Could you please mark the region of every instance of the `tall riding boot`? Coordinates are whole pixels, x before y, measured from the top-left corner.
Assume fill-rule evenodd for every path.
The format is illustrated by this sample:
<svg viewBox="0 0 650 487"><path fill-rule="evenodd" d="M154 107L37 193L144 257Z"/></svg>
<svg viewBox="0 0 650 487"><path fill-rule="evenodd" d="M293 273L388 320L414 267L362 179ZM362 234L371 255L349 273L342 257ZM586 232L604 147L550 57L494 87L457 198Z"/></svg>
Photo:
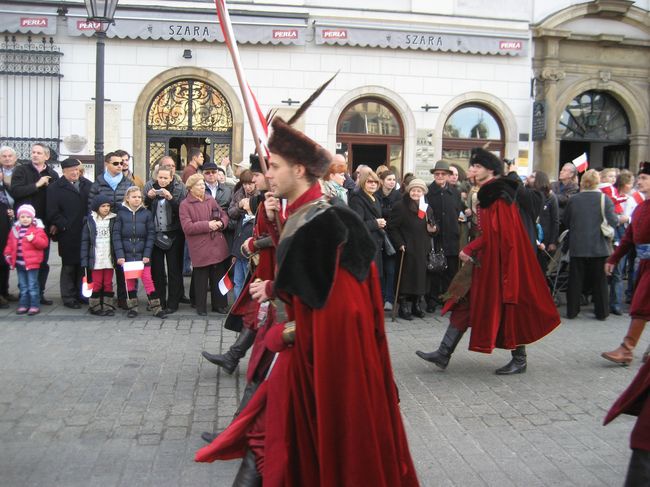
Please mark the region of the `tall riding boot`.
<svg viewBox="0 0 650 487"><path fill-rule="evenodd" d="M633 350L637 344L646 324L646 321L639 319L632 319L628 331L621 344L617 349L609 352L604 352L600 355L606 359L615 363L625 366L629 365L633 359Z"/></svg>
<svg viewBox="0 0 650 487"><path fill-rule="evenodd" d="M425 360L433 363L442 369L446 368L449 362L451 356L464 334L464 331L461 331L452 325L449 325L437 351L427 353L420 351L416 351L416 355Z"/></svg>
<svg viewBox="0 0 650 487"><path fill-rule="evenodd" d="M202 352L202 356L208 361L221 367L229 374L231 374L235 371L240 359L244 357L248 349L253 345L257 331L246 327L243 327L236 341L225 354L211 354L205 351Z"/></svg>
<svg viewBox="0 0 650 487"><path fill-rule="evenodd" d="M114 293L112 292L104 291L103 296L103 308L105 316L114 316L116 308Z"/></svg>
<svg viewBox="0 0 650 487"><path fill-rule="evenodd" d="M420 304L420 296L415 296L412 305L412 315L417 317L419 318L423 318L426 316L424 311L421 309Z"/></svg>
<svg viewBox="0 0 650 487"><path fill-rule="evenodd" d="M163 310L163 308L161 304L161 300L157 297L157 293L155 291L148 295L148 300L150 309L154 317L164 319L168 317Z"/></svg>
<svg viewBox="0 0 650 487"><path fill-rule="evenodd" d="M101 293L93 292L89 300L89 310L90 314L97 316L104 316L104 312L102 310L101 297Z"/></svg>
<svg viewBox="0 0 650 487"><path fill-rule="evenodd" d="M498 375L509 375L522 373L526 373L527 363L527 357L525 347L524 345L520 345L515 349L511 351L512 359L507 365L496 370L495 373Z"/></svg>
<svg viewBox="0 0 650 487"><path fill-rule="evenodd" d="M399 303L398 316L402 319L409 321L413 320L411 312L411 301L407 298L403 296L399 298Z"/></svg>
<svg viewBox="0 0 650 487"><path fill-rule="evenodd" d="M128 310L127 317L134 318L138 316L138 304L137 291L129 291L128 293L127 306Z"/></svg>
<svg viewBox="0 0 650 487"><path fill-rule="evenodd" d="M261 487L262 483L262 479L260 474L257 470L254 453L250 450L247 450L242 460L242 462L233 483L233 487Z"/></svg>

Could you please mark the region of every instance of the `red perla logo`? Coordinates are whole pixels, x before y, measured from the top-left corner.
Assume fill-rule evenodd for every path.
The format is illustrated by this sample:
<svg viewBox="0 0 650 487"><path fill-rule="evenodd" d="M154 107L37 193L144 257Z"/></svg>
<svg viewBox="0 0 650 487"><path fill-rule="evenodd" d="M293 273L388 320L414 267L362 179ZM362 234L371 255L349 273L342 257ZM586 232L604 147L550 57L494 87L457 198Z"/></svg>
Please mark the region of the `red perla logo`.
<svg viewBox="0 0 650 487"><path fill-rule="evenodd" d="M298 37L298 33L297 29L287 29L283 30L273 30L273 38L276 39L297 39Z"/></svg>
<svg viewBox="0 0 650 487"><path fill-rule="evenodd" d="M521 50L522 48L522 42L520 41L500 41L499 45L499 49L504 50Z"/></svg>
<svg viewBox="0 0 650 487"><path fill-rule="evenodd" d="M324 30L322 31L322 35L324 39L347 39L348 35L348 31L345 29L333 29L331 30Z"/></svg>
<svg viewBox="0 0 650 487"><path fill-rule="evenodd" d="M20 23L21 27L48 27L48 18L44 17L37 17L35 18L21 18Z"/></svg>
<svg viewBox="0 0 650 487"><path fill-rule="evenodd" d="M101 28L101 23L97 22L81 20L77 21L77 29L80 31L93 31L100 30Z"/></svg>

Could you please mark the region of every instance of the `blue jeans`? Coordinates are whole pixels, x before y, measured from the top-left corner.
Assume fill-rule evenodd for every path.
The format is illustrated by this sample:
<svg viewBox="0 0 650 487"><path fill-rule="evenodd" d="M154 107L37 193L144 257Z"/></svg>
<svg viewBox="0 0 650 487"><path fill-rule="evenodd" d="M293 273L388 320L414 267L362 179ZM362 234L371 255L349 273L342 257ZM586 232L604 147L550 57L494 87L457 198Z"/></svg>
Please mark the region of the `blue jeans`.
<svg viewBox="0 0 650 487"><path fill-rule="evenodd" d="M624 270L626 266L627 257L625 257L615 266L609 280L609 303L610 309L616 309L620 311L620 307L622 303L623 287L623 280ZM623 225L618 225L615 230L615 240L619 243L625 231Z"/></svg>
<svg viewBox="0 0 650 487"><path fill-rule="evenodd" d="M27 308L31 307L40 308L39 269L26 270L23 266L17 266L18 281L20 293L19 302L19 307L23 307Z"/></svg>
<svg viewBox="0 0 650 487"><path fill-rule="evenodd" d="M248 259L241 259L237 258L234 267L234 296L235 300L239 297L244 285L247 273Z"/></svg>

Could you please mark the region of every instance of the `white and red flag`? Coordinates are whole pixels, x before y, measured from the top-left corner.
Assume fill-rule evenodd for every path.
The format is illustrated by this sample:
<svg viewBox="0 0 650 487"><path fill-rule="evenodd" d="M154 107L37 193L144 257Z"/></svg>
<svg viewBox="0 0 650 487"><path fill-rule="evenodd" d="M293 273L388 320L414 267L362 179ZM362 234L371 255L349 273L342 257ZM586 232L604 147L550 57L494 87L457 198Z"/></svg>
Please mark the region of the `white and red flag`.
<svg viewBox="0 0 650 487"><path fill-rule="evenodd" d="M584 153L573 160L572 159L572 163L576 166L578 173L582 173L586 171L587 170L589 165L588 158L586 153Z"/></svg>
<svg viewBox="0 0 650 487"><path fill-rule="evenodd" d="M418 217L423 220L426 216L428 205L426 201L424 194L420 199L419 203L418 212Z"/></svg>
<svg viewBox="0 0 650 487"><path fill-rule="evenodd" d="M123 263L123 267L124 275L125 279L137 279L141 278L144 269L144 265L143 261L131 261Z"/></svg>
<svg viewBox="0 0 650 487"><path fill-rule="evenodd" d="M229 276L228 272L226 272L218 284L219 292L220 290L221 294L225 296L234 286L232 281Z"/></svg>

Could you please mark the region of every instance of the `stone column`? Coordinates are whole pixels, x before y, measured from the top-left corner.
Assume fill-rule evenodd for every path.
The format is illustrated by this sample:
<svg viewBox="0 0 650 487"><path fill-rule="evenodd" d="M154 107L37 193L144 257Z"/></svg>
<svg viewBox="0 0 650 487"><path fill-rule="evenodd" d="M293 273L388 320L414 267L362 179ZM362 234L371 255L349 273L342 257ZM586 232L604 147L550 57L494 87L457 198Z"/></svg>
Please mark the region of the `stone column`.
<svg viewBox="0 0 650 487"><path fill-rule="evenodd" d="M647 134L629 134L629 169L636 173L640 162L650 160L650 153L649 142L650 136Z"/></svg>

